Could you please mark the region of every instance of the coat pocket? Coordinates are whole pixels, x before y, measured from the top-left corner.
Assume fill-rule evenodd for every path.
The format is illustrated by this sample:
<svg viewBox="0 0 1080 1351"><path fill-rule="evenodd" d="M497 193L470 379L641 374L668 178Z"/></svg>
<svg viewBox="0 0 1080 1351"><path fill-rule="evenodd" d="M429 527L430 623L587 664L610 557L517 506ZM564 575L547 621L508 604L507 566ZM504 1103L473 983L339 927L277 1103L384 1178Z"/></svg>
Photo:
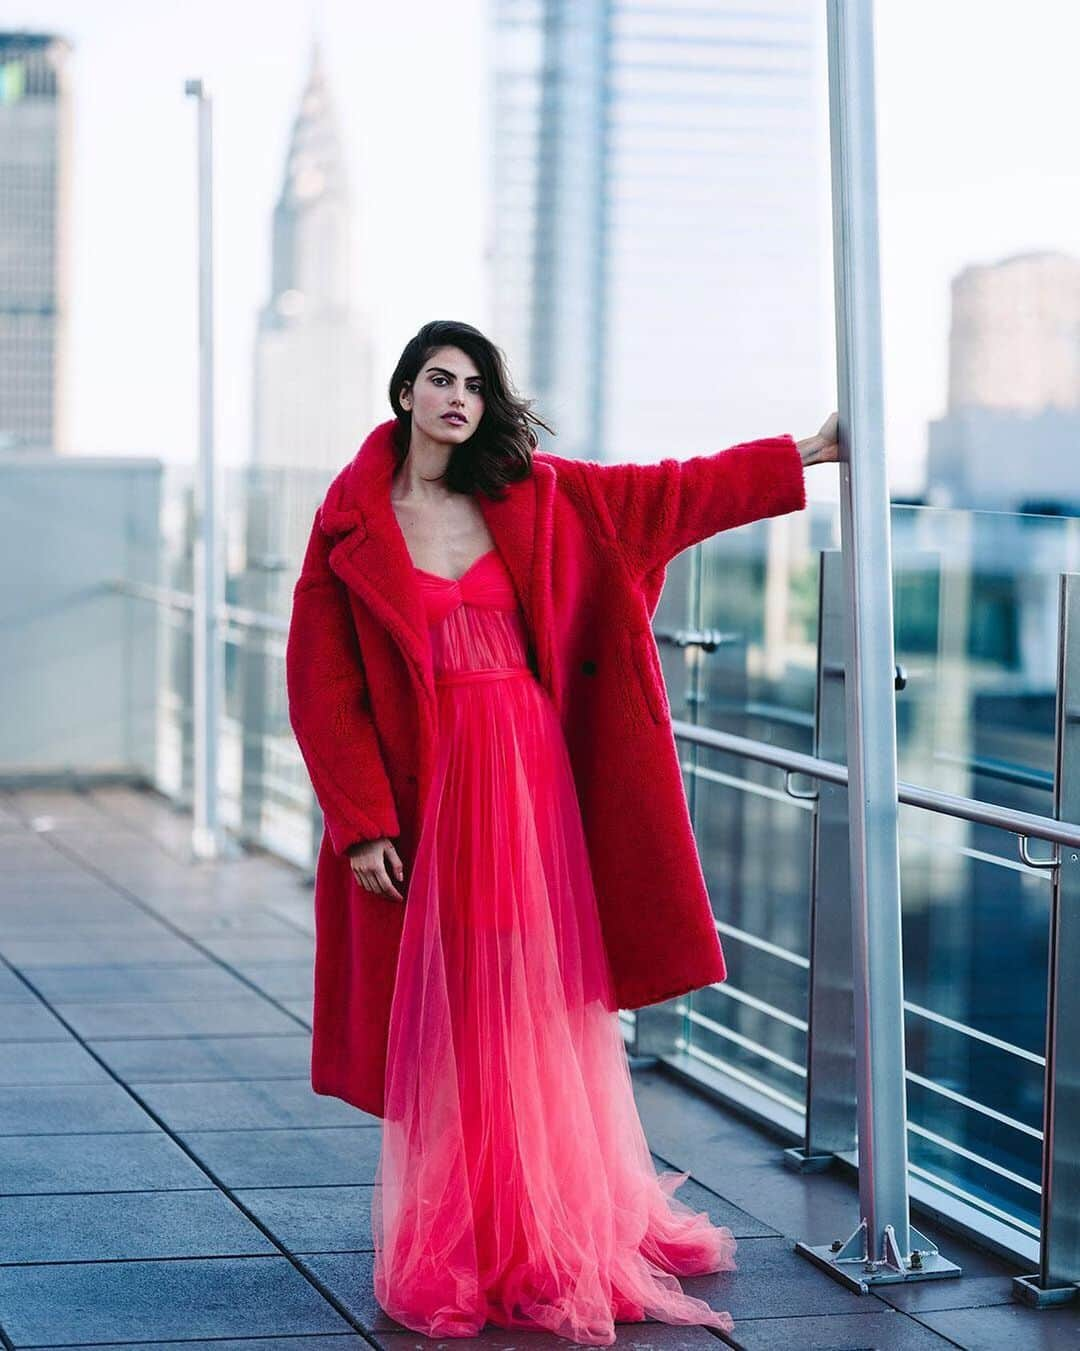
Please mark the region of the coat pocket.
<svg viewBox="0 0 1080 1351"><path fill-rule="evenodd" d="M640 685L652 719L660 725L670 720L671 713L662 666L654 637L651 630L630 630L629 637L631 663Z"/></svg>

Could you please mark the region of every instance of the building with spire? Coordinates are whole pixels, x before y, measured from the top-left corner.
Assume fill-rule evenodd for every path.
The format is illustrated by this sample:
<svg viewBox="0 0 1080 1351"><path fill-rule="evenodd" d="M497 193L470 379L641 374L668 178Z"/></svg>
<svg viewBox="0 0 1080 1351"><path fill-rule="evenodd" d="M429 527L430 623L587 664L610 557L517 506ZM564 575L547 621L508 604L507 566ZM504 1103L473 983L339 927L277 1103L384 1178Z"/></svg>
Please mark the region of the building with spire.
<svg viewBox="0 0 1080 1351"><path fill-rule="evenodd" d="M336 112L327 85L318 43L313 45L309 72L290 138L282 188L274 211L270 295L259 316L254 353L254 399L251 461L256 464L336 470L351 458L369 428L372 406L372 350L354 305L351 266L352 222L350 196Z"/></svg>

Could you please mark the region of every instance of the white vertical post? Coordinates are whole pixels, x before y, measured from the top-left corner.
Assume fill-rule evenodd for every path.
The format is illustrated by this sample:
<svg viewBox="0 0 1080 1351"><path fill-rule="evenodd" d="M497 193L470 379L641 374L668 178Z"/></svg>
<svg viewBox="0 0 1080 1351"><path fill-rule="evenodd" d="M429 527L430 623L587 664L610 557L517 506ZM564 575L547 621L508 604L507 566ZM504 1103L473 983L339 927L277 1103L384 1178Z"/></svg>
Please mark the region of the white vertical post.
<svg viewBox="0 0 1080 1351"><path fill-rule="evenodd" d="M218 858L224 853L219 821L217 732L223 700L223 666L218 617L224 598L222 564L218 525L214 433L214 405L212 179L212 100L201 79L185 81L185 93L198 99L199 459L195 490L196 527L194 549L193 662L194 787L192 849L197 858Z"/></svg>
<svg viewBox="0 0 1080 1351"><path fill-rule="evenodd" d="M890 510L884 446L876 167L873 11L871 0L827 0L836 327L841 448L841 540L846 580L846 744L847 748L860 1222L849 1238L818 1247L798 1243L798 1250L856 1289L866 1290L868 1283L960 1274L909 1223L895 704Z"/></svg>

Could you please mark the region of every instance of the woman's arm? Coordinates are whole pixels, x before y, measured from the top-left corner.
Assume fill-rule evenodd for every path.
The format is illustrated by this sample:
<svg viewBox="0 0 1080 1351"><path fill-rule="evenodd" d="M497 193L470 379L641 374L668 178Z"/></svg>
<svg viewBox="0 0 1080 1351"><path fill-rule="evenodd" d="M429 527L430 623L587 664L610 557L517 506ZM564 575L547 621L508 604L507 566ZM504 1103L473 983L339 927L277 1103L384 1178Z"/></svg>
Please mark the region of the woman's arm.
<svg viewBox="0 0 1080 1351"><path fill-rule="evenodd" d="M327 559L332 542L322 531L317 513L299 577L295 587L286 651L286 679L289 717L335 852L339 857L357 842L398 835L400 828L392 792L372 718L363 666L344 584L330 569Z"/></svg>
<svg viewBox="0 0 1080 1351"><path fill-rule="evenodd" d="M797 442L788 434L739 443L721 451L680 460L668 458L656 463L602 463L578 460L594 504L600 529L618 541L632 570L638 577L671 559L688 547L726 529L806 508L805 468L813 464L837 461L837 413L832 413L815 435Z"/></svg>
<svg viewBox="0 0 1080 1351"><path fill-rule="evenodd" d="M579 460L602 530L618 541L632 571L639 576L669 561L686 548L719 532L763 518L804 509L806 502L803 454L793 438L786 434L741 443L712 454L648 463L602 463Z"/></svg>

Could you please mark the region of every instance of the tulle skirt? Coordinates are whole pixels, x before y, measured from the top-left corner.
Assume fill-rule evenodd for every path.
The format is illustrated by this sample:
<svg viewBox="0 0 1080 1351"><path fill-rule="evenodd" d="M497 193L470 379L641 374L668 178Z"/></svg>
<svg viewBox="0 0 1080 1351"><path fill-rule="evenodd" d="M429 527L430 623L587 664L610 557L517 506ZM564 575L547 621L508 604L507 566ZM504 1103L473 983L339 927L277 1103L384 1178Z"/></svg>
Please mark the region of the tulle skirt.
<svg viewBox="0 0 1080 1351"><path fill-rule="evenodd" d="M577 1342L607 1346L615 1340L614 1321L657 1320L732 1329L731 1316L684 1292L677 1276L735 1269L733 1234L673 1195L688 1172L656 1171L638 1115L608 969L569 756L554 707L527 665L446 672L438 675L439 729L437 764L407 894L387 1053L385 1114L372 1208L375 1296L385 1312L404 1326L432 1337L475 1336L487 1321L505 1328L547 1329Z"/></svg>

